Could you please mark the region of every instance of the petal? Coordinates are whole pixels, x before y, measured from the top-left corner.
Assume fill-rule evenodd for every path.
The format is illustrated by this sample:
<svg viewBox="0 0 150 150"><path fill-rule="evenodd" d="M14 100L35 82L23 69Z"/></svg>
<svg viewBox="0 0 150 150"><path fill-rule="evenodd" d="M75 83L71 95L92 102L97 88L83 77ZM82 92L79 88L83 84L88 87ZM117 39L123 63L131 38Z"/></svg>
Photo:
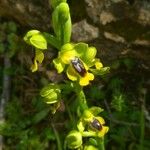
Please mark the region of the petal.
<svg viewBox="0 0 150 150"><path fill-rule="evenodd" d="M47 42L44 36L40 33L38 34L33 34L31 38L30 39L30 44L34 46L39 49L43 50L47 49Z"/></svg>
<svg viewBox="0 0 150 150"><path fill-rule="evenodd" d="M76 81L78 79L78 75L77 74L72 67L73 66L69 66L67 69L67 72L66 72L69 79L73 81Z"/></svg>
<svg viewBox="0 0 150 150"><path fill-rule="evenodd" d="M96 116L104 110L100 107L94 106L90 108L89 107L89 111L95 116Z"/></svg>
<svg viewBox="0 0 150 150"><path fill-rule="evenodd" d="M72 50L74 48L74 44L72 43L66 43L68 44L64 44L61 48L61 52L69 50Z"/></svg>
<svg viewBox="0 0 150 150"><path fill-rule="evenodd" d="M63 51L59 53L59 56L61 60L64 64L69 64L72 58L73 59L76 55L76 51L74 50L66 50L68 51Z"/></svg>
<svg viewBox="0 0 150 150"><path fill-rule="evenodd" d="M93 115L89 110L90 109L85 109L87 110L84 110L82 117L84 121L89 122L91 122L92 121L94 116Z"/></svg>
<svg viewBox="0 0 150 150"><path fill-rule="evenodd" d="M44 59L44 55L42 51L38 49L36 49L35 52L35 60L39 62L39 63L43 63L42 62Z"/></svg>
<svg viewBox="0 0 150 150"><path fill-rule="evenodd" d="M38 70L38 65L36 60L34 58L34 63L32 64L30 69L31 69L32 72L34 72Z"/></svg>
<svg viewBox="0 0 150 150"><path fill-rule="evenodd" d="M94 79L94 75L92 73L88 73L87 71L87 73L84 77L80 77L80 79L79 83L81 86L85 86L89 84L89 81Z"/></svg>
<svg viewBox="0 0 150 150"><path fill-rule="evenodd" d="M104 66L103 65L98 58L97 60L96 58L95 65L96 69L100 69Z"/></svg>
<svg viewBox="0 0 150 150"><path fill-rule="evenodd" d="M83 56L83 60L87 63L90 64L93 60L95 58L96 54L97 51L95 47L89 47L86 52Z"/></svg>
<svg viewBox="0 0 150 150"><path fill-rule="evenodd" d="M109 128L110 127L104 126L103 126L102 130L98 132L98 137L102 137L108 132Z"/></svg>
<svg viewBox="0 0 150 150"><path fill-rule="evenodd" d="M58 72L59 73L63 72L64 68L65 68L65 64L64 64L60 61L61 60L57 58L53 60L54 65Z"/></svg>
<svg viewBox="0 0 150 150"><path fill-rule="evenodd" d="M77 56L82 57L83 56L84 58L85 53L86 53L88 48L88 44L84 43L80 42L82 43L79 43L75 44L74 48L77 53Z"/></svg>
<svg viewBox="0 0 150 150"><path fill-rule="evenodd" d="M78 130L81 132L83 132L85 129L85 122L84 124L83 120L80 119L77 125Z"/></svg>
<svg viewBox="0 0 150 150"><path fill-rule="evenodd" d="M87 73L88 79L90 80L94 80L94 75L91 73Z"/></svg>
<svg viewBox="0 0 150 150"><path fill-rule="evenodd" d="M85 77L81 77L79 83L81 86L85 86L89 84L89 80L87 76L87 74Z"/></svg>

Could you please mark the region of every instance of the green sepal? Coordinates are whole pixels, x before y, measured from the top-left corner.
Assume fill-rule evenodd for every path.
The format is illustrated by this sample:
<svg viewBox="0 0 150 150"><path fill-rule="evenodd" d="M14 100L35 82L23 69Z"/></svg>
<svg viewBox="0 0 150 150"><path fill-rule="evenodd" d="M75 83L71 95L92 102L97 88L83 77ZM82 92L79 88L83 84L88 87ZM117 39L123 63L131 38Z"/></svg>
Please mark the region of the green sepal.
<svg viewBox="0 0 150 150"><path fill-rule="evenodd" d="M66 43L68 44L64 44L61 48L61 52L64 52L69 50L73 50L74 48L74 44L72 43Z"/></svg>
<svg viewBox="0 0 150 150"><path fill-rule="evenodd" d="M52 16L52 22L55 34L56 34L57 38L61 43L61 45L63 45L69 42L70 42L71 33L72 23L71 25L71 20L70 16L69 7L67 3L60 3L56 8L53 13Z"/></svg>
<svg viewBox="0 0 150 150"><path fill-rule="evenodd" d="M45 38L42 34L37 34L33 35L30 39L31 46L32 45L36 47L36 48L44 50L45 49L47 49L47 42Z"/></svg>
<svg viewBox="0 0 150 150"><path fill-rule="evenodd" d="M45 38L40 31L36 30L31 30L29 31L28 31L24 37L24 41L31 45L32 45L39 49L44 49L42 50L47 49L47 42Z"/></svg>
<svg viewBox="0 0 150 150"><path fill-rule="evenodd" d="M95 75L104 75L108 73L109 73L110 69L110 67L104 67L100 69L90 69L91 72Z"/></svg>
<svg viewBox="0 0 150 150"><path fill-rule="evenodd" d="M23 38L26 43L30 44L30 39L32 36L40 33L40 31L36 30L32 30L28 31L24 37L25 38Z"/></svg>
<svg viewBox="0 0 150 150"><path fill-rule="evenodd" d="M89 107L89 111L95 116L96 116L103 111L103 109L99 107L94 106L90 108Z"/></svg>
<svg viewBox="0 0 150 150"><path fill-rule="evenodd" d="M79 43L75 44L74 48L78 54L79 57L83 57L84 59L84 56L88 48L88 44L84 43L80 42L82 43Z"/></svg>
<svg viewBox="0 0 150 150"><path fill-rule="evenodd" d="M84 121L90 122L93 118L93 116L92 112L88 109L87 109L85 110L84 111L82 117Z"/></svg>
<svg viewBox="0 0 150 150"><path fill-rule="evenodd" d="M58 23L62 23L62 24L66 22L69 18L70 14L69 11L69 7L67 3L63 2L61 3L60 3L56 9L58 9L58 14L59 20L60 22Z"/></svg>
<svg viewBox="0 0 150 150"><path fill-rule="evenodd" d="M59 27L60 29L59 25L60 27L59 22L58 18L59 20L58 15L58 8L57 8L53 11L52 16L52 23L54 31L54 33L55 33L58 40L60 40L59 36L60 38L60 30Z"/></svg>
<svg viewBox="0 0 150 150"><path fill-rule="evenodd" d="M96 55L97 51L95 47L88 47L85 54L84 53L84 57L83 57L85 62L90 65L91 65L91 63L94 59Z"/></svg>
<svg viewBox="0 0 150 150"><path fill-rule="evenodd" d="M69 43L70 41L72 29L72 24L70 14L69 17L65 24L64 23L63 32L63 44Z"/></svg>

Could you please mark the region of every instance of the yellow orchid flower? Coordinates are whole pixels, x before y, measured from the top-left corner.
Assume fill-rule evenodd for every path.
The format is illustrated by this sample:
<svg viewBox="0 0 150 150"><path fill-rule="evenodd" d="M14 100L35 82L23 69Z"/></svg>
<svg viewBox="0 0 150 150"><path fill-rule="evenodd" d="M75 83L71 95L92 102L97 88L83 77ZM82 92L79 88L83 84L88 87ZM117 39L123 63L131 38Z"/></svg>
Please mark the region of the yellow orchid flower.
<svg viewBox="0 0 150 150"><path fill-rule="evenodd" d="M90 123L89 131L95 131L96 136L101 137L102 137L108 132L109 128L110 127L104 126L105 122L105 121L102 117L98 116L96 117L94 117L92 121Z"/></svg>
<svg viewBox="0 0 150 150"><path fill-rule="evenodd" d="M102 137L108 132L109 128L108 126L105 126L105 120L101 117L97 115L102 111L104 111L99 107L92 107L84 111L82 116L77 125L78 130L86 137L100 137L100 138Z"/></svg>
<svg viewBox="0 0 150 150"><path fill-rule="evenodd" d="M88 72L88 68L85 63L84 63L77 57L75 57L75 58L71 60L71 64L69 66L67 70L67 75L70 80L74 81L79 80L79 84L82 86L85 86L89 84L89 81L94 80L94 76L93 74Z"/></svg>
<svg viewBox="0 0 150 150"><path fill-rule="evenodd" d="M63 72L65 69L68 78L73 81L78 81L81 86L87 86L90 82L90 81L94 80L94 76L93 71L96 72L97 70L101 70L102 67L103 69L103 64L101 63L99 59L95 58L97 49L93 47L88 47L88 45L84 43L72 44L73 43L68 43L64 45L63 45L59 53L57 58L53 60L54 65L58 72L59 73ZM96 69L91 69L94 67Z"/></svg>

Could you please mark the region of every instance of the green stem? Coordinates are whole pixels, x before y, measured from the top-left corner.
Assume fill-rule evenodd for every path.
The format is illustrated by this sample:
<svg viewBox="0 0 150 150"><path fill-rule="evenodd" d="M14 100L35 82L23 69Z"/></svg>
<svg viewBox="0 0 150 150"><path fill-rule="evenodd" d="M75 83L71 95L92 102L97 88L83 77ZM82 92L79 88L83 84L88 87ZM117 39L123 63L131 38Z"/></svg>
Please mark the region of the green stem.
<svg viewBox="0 0 150 150"><path fill-rule="evenodd" d="M78 98L78 100L81 112L82 112L86 109L88 109L88 107L85 95L83 90L81 86L79 85L77 86L76 87L76 91Z"/></svg>
<svg viewBox="0 0 150 150"><path fill-rule="evenodd" d="M56 138L57 144L57 146L58 150L62 150L62 148L60 138L58 133L53 124L52 123L52 127Z"/></svg>
<svg viewBox="0 0 150 150"><path fill-rule="evenodd" d="M97 139L98 143L98 146L99 150L105 150L104 141L104 137L100 138Z"/></svg>

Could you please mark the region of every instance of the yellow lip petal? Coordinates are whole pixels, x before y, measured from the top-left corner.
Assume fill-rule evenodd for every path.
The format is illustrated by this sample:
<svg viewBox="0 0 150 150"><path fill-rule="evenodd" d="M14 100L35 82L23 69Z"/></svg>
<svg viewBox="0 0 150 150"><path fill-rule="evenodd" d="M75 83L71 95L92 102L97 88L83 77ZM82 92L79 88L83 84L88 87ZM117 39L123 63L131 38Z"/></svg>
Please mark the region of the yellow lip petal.
<svg viewBox="0 0 150 150"><path fill-rule="evenodd" d="M78 79L78 76L72 67L73 66L69 66L66 73L67 73L67 76L70 80L75 81Z"/></svg>
<svg viewBox="0 0 150 150"><path fill-rule="evenodd" d="M85 86L89 84L89 78L88 80L87 76L83 77L81 77L79 83L81 86Z"/></svg>
<svg viewBox="0 0 150 150"><path fill-rule="evenodd" d="M89 84L89 81L94 79L94 75L92 73L88 73L88 71L84 77L80 77L80 79L79 83L81 86L85 86Z"/></svg>
<svg viewBox="0 0 150 150"><path fill-rule="evenodd" d="M103 126L101 131L100 131L97 133L98 137L102 137L108 132L109 128L110 127L104 126Z"/></svg>
<svg viewBox="0 0 150 150"><path fill-rule="evenodd" d="M35 52L35 60L39 62L41 64L44 59L44 55L42 51L38 49L36 49Z"/></svg>
<svg viewBox="0 0 150 150"><path fill-rule="evenodd" d="M38 65L36 60L34 58L34 62L31 67L32 68L30 68L32 72L34 72L38 70Z"/></svg>
<svg viewBox="0 0 150 150"><path fill-rule="evenodd" d="M91 73L87 73L87 78L90 80L94 80L94 75Z"/></svg>

